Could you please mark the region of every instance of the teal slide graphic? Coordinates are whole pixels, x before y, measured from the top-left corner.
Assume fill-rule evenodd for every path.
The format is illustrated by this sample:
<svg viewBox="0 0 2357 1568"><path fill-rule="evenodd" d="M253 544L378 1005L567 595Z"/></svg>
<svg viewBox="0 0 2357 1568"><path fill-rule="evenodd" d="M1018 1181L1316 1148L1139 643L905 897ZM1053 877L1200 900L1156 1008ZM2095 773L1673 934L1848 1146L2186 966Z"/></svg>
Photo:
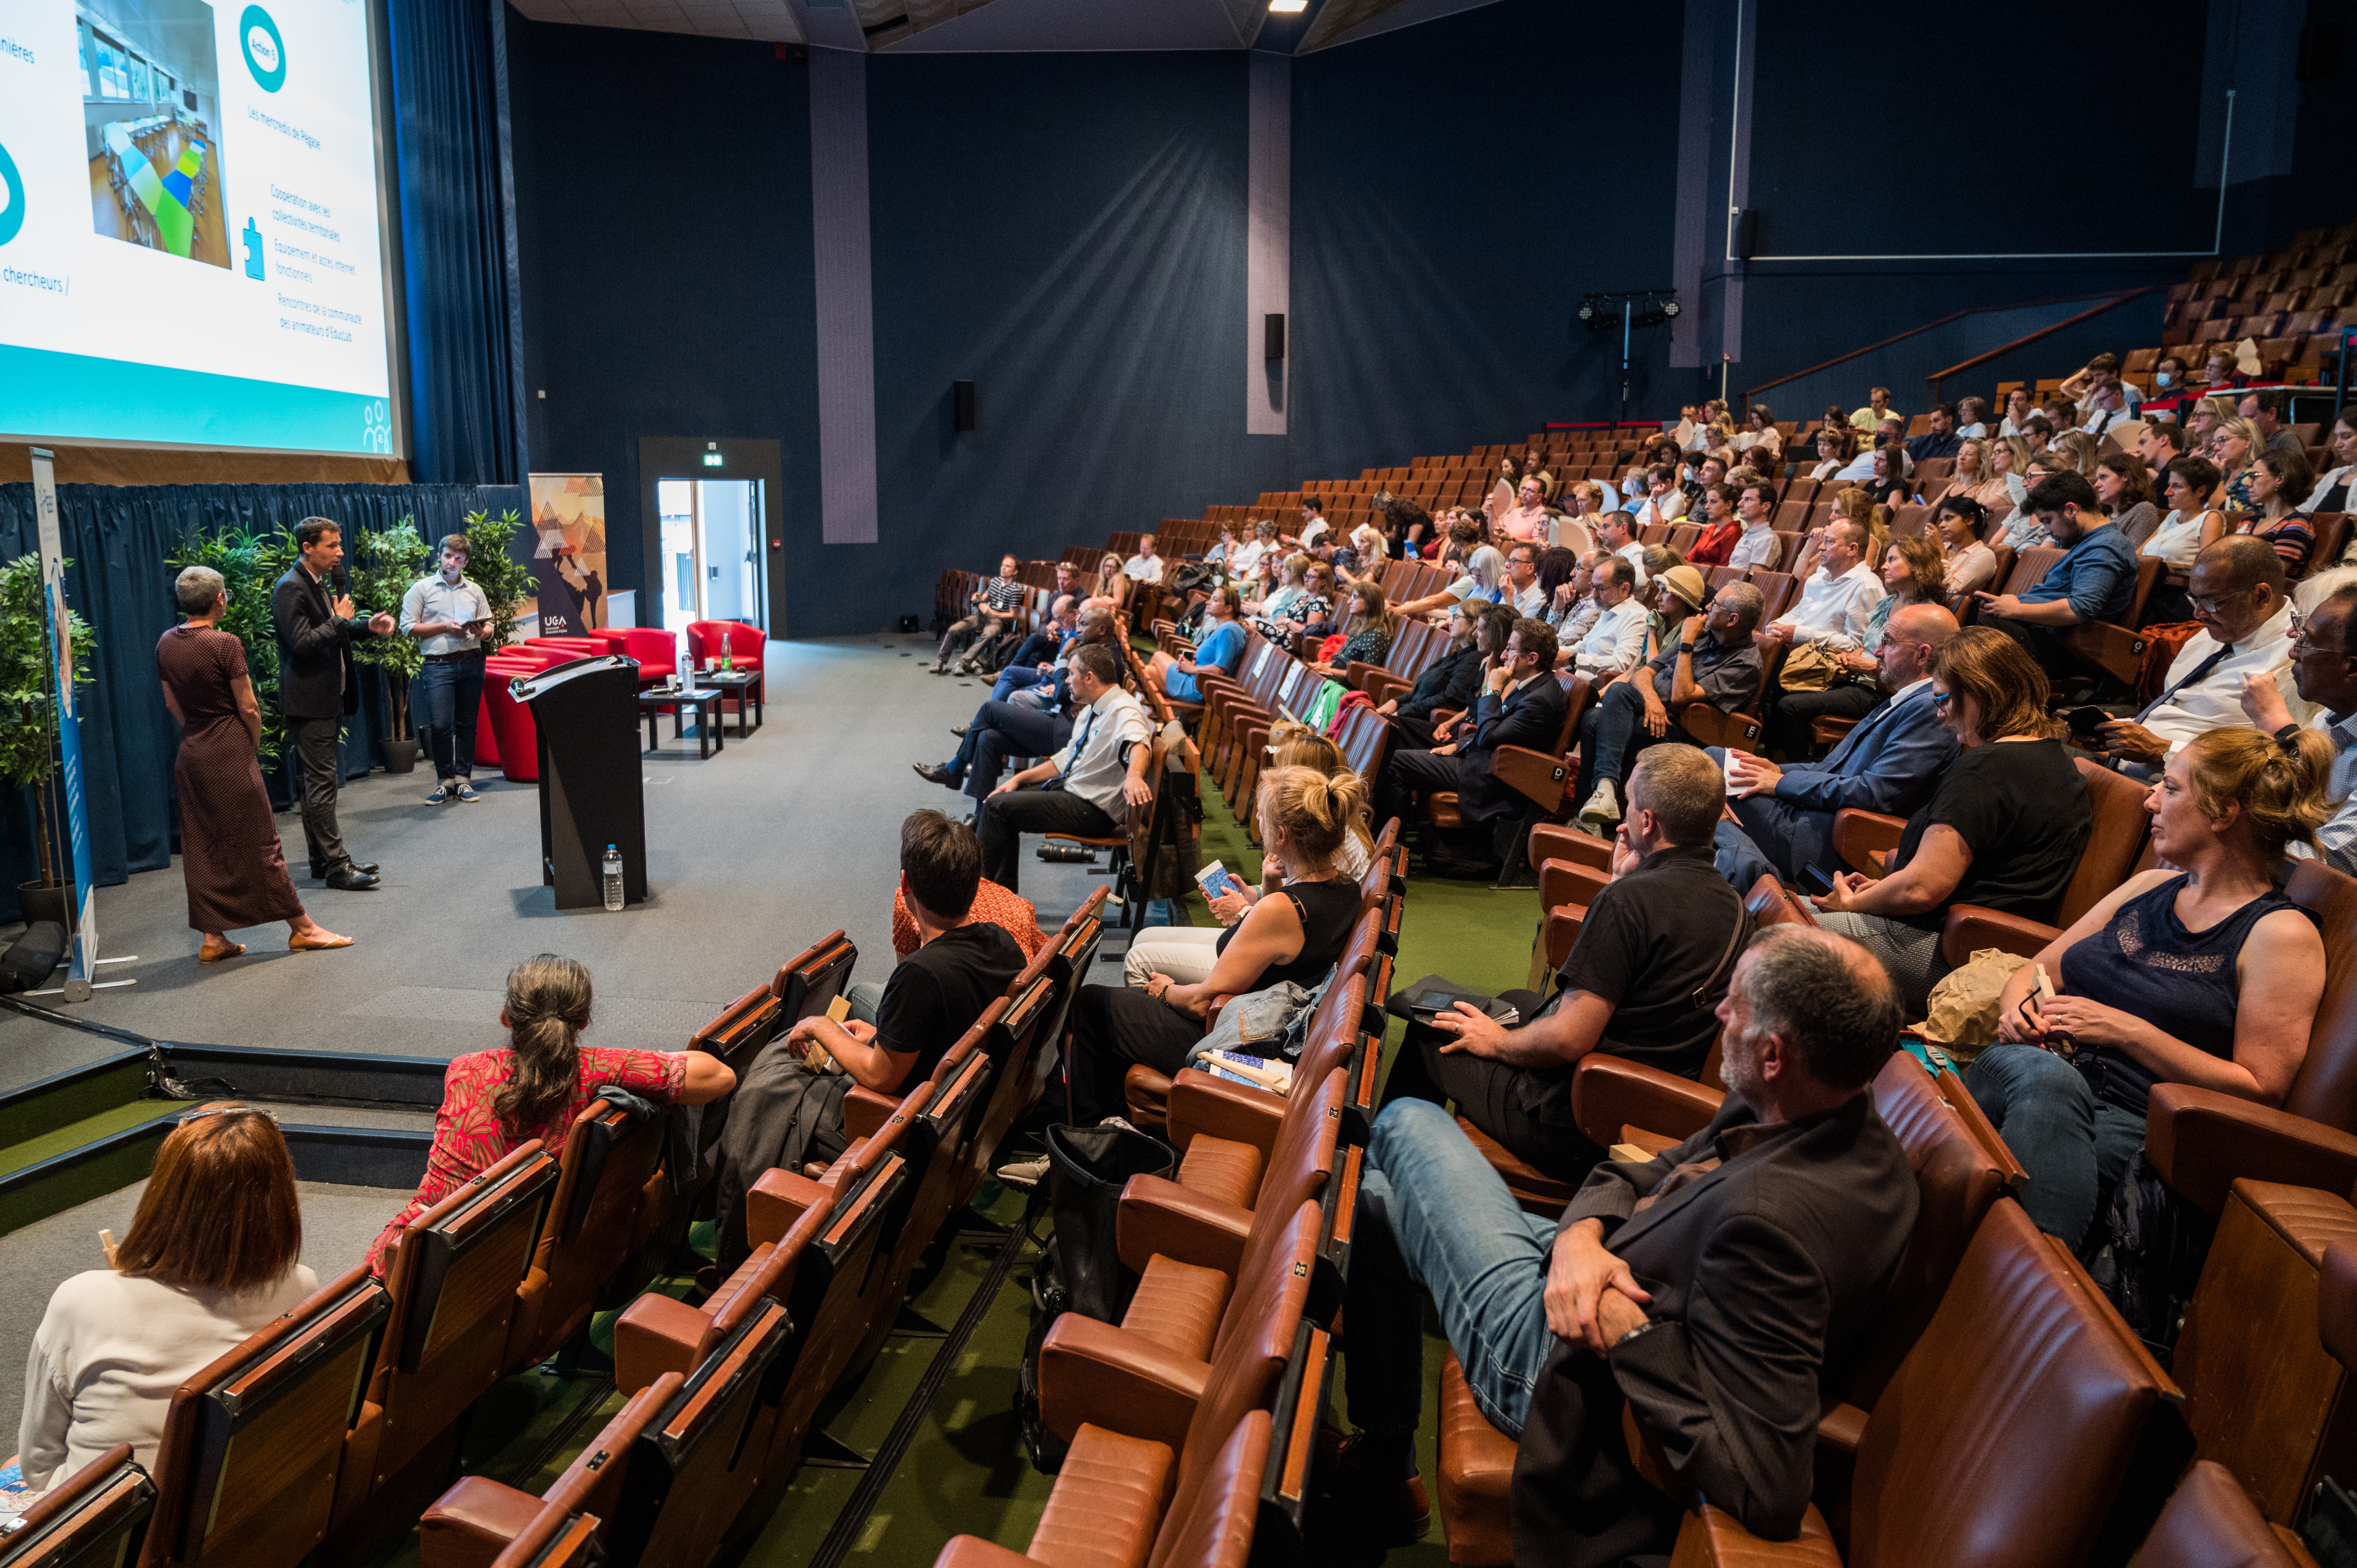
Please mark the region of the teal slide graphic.
<svg viewBox="0 0 2357 1568"><path fill-rule="evenodd" d="M26 199L23 181L16 166L5 146L0 146L0 246L8 243L22 228L25 217Z"/></svg>
<svg viewBox="0 0 2357 1568"><path fill-rule="evenodd" d="M391 446L388 413L383 397L120 361L0 344L0 430L38 433L51 438L181 443L276 450L386 453Z"/></svg>
<svg viewBox="0 0 2357 1568"><path fill-rule="evenodd" d="M285 81L286 68L284 41L273 18L259 4L247 5L240 19L241 49L254 81L266 91L276 93Z"/></svg>
<svg viewBox="0 0 2357 1568"><path fill-rule="evenodd" d="M252 279L263 279L265 274L265 264L263 251L263 241L255 220L249 216L242 236L242 241L246 248L245 274Z"/></svg>

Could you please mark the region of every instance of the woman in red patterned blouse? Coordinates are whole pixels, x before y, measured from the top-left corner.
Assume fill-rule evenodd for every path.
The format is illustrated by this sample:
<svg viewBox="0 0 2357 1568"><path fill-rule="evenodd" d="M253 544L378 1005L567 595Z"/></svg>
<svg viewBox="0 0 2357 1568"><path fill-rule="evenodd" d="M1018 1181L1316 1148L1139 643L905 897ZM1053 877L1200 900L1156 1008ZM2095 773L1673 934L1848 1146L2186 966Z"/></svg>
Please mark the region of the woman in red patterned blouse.
<svg viewBox="0 0 2357 1568"><path fill-rule="evenodd" d="M511 972L500 1023L511 1031L510 1046L457 1057L449 1064L427 1170L417 1194L370 1247L371 1271L383 1274L391 1247L407 1223L526 1142L538 1138L552 1154L561 1152L574 1121L593 1104L600 1088L611 1084L657 1102L699 1104L720 1099L735 1088L735 1072L716 1058L699 1051L656 1052L581 1046L577 1036L591 1022L592 984L587 967L568 959L541 953Z"/></svg>

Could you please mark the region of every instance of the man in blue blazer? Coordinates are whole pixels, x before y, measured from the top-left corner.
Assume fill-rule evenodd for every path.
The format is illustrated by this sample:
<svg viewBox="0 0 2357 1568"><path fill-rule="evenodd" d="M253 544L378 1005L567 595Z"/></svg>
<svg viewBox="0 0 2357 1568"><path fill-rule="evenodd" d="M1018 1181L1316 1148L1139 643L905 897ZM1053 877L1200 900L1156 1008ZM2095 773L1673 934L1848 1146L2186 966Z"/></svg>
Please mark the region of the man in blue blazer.
<svg viewBox="0 0 2357 1568"><path fill-rule="evenodd" d="M1927 800L1959 748L1956 736L1943 722L1932 698L1931 670L1938 650L1960 629L1952 613L1935 603L1908 606L1892 613L1878 651L1878 682L1891 696L1863 716L1823 762L1782 768L1762 757L1711 753L1732 766L1728 793L1740 826L1722 820L1715 838L1717 867L1742 894L1770 872L1792 885L1811 865L1831 874L1841 870L1831 843L1835 815L1846 807L1909 817Z"/></svg>
<svg viewBox="0 0 2357 1568"><path fill-rule="evenodd" d="M1394 751L1383 768L1375 791L1373 821L1380 823L1395 815L1409 823L1411 792L1457 791L1458 814L1466 823L1480 825L1485 842L1493 822L1513 811L1521 797L1491 776L1491 762L1498 747L1512 746L1554 752L1561 744L1568 698L1554 673L1556 647L1554 628L1542 619L1518 618L1498 664L1488 671L1471 713L1470 731L1461 726L1445 743L1426 751ZM1435 875L1492 875L1496 865L1461 857L1464 852L1444 853L1435 841L1427 840L1427 866Z"/></svg>

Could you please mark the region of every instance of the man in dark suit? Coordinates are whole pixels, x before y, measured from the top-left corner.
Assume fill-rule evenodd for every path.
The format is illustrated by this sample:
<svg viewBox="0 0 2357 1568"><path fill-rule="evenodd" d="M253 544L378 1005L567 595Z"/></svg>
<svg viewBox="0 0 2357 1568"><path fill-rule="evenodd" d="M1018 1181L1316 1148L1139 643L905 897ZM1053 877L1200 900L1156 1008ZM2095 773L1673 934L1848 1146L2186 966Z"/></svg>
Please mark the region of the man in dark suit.
<svg viewBox="0 0 2357 1568"><path fill-rule="evenodd" d="M1778 925L1754 940L1720 1008L1727 1098L1707 1128L1650 1162L1598 1165L1555 1222L1527 1215L1442 1108L1414 1100L1387 1107L1373 1127L1345 1303L1352 1338L1346 1370L1351 1419L1362 1428L1329 1472L1359 1515L1397 1538L1421 1534L1430 1517L1414 1457L1423 1371L1420 1285L1428 1290L1484 1415L1520 1443L1511 1497L1516 1563L1600 1568L1670 1550L1682 1505L1640 1477L1622 1434L1625 1402L1679 1500L1701 1496L1768 1539L1792 1538L1810 1501L1815 1429L1830 1361L1864 1338L1916 1219L1917 1192L1903 1147L1877 1114L1867 1087L1896 1045L1901 1017L1898 994L1875 958L1853 942L1822 930Z"/></svg>
<svg viewBox="0 0 2357 1568"><path fill-rule="evenodd" d="M1933 705L1930 672L1933 658L1959 628L1953 616L1943 606L1909 606L1892 614L1878 652L1878 682L1890 696L1858 720L1830 754L1818 763L1781 768L1764 757L1711 751L1729 770L1729 794L1738 824L1721 821L1716 834L1716 865L1739 893L1747 895L1761 876L1772 874L1795 886L1811 865L1831 874L1842 869L1832 848L1832 826L1838 811L1853 808L1906 818L1928 800L1960 746Z"/></svg>
<svg viewBox="0 0 2357 1568"><path fill-rule="evenodd" d="M336 595L328 583L344 556L338 524L314 516L297 526L298 560L273 588L272 611L280 654L279 701L304 770L302 812L312 875L339 890L362 890L378 886L377 865L354 863L341 841L336 817L339 780L339 739L344 720L358 711L359 691L350 643L359 636L393 634L396 622L389 612L357 618L350 596Z"/></svg>
<svg viewBox="0 0 2357 1568"><path fill-rule="evenodd" d="M1427 850L1427 868L1440 874L1490 875L1497 869L1481 859L1490 853L1488 826L1513 812L1521 797L1491 776L1491 762L1498 747L1513 746L1551 752L1562 734L1568 699L1553 673L1557 643L1553 627L1527 617L1516 621L1498 665L1489 671L1471 713L1469 732L1462 726L1444 744L1426 751L1396 751L1384 766L1375 794L1375 822L1396 816L1407 822L1410 793L1456 790L1458 813L1465 823L1484 828L1478 840L1451 854Z"/></svg>

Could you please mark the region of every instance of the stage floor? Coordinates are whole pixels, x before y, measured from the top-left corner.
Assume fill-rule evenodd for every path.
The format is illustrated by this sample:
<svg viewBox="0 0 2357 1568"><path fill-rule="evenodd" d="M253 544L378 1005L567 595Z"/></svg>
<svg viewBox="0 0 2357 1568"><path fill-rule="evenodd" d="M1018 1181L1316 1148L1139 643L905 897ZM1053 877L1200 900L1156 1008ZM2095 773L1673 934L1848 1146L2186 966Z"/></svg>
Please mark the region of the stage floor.
<svg viewBox="0 0 2357 1568"><path fill-rule="evenodd" d="M933 648L919 637L886 636L770 644L765 725L702 761L693 735L644 757L651 900L622 912L556 911L537 874L537 788L479 772L479 805L425 806L431 768L401 777L377 772L343 787L339 821L354 854L382 864L384 886L370 893L331 892L300 875L307 859L298 815L277 819L306 907L326 927L356 939L350 950L289 954L283 926L239 932L248 954L218 965L199 965L178 865L98 890L102 956L136 955L137 962L104 965L104 977L137 981L76 1006L37 998L63 1015L169 1041L444 1058L502 1043L497 1019L507 970L541 950L580 959L596 977L593 1045L678 1049L694 1029L818 938L842 927L862 950L855 979L883 981L892 966L889 927L901 817L926 805L963 815L972 802L915 777L910 762L946 760L989 683L924 675ZM124 1042L0 1011L0 1093L122 1049ZM1051 927L1103 879L1027 858L1023 887Z"/></svg>

